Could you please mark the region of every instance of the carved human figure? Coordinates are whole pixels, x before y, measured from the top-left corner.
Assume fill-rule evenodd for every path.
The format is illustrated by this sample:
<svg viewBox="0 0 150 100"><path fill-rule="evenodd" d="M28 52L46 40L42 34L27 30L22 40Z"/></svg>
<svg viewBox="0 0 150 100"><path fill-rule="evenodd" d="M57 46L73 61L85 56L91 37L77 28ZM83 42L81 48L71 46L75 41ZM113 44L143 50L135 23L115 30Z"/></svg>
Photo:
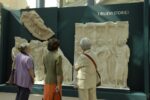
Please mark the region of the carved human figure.
<svg viewBox="0 0 150 100"><path fill-rule="evenodd" d="M97 44L98 44L96 51L97 55L99 59L98 64L98 70L101 76L101 86L108 86L110 84L109 81L108 69L108 65L107 62L108 64L107 60L110 55L110 52L108 46L107 48L107 44L105 40L99 40Z"/></svg>
<svg viewBox="0 0 150 100"><path fill-rule="evenodd" d="M111 40L110 40L107 46L109 49L110 54L107 60L107 62L108 68L107 66L108 74L107 72L109 79L109 87L115 87L115 74L114 76L116 64L115 59L115 47L112 43L114 42Z"/></svg>
<svg viewBox="0 0 150 100"><path fill-rule="evenodd" d="M31 40L30 45L31 50L30 54L32 55L34 61L35 75L36 75L35 80L37 84L39 83L43 83L44 77L44 67L42 59L44 55L44 53L46 53L44 49L44 46L45 48L47 46L46 42L41 42L37 40Z"/></svg>
<svg viewBox="0 0 150 100"><path fill-rule="evenodd" d="M19 37L15 37L15 46L12 48L11 55L13 63L14 65L14 60L17 54L18 52L19 54L19 49L18 51L19 46L23 43L28 43L28 41Z"/></svg>
<svg viewBox="0 0 150 100"><path fill-rule="evenodd" d="M118 38L118 40L116 48L116 70L115 74L117 75L115 75L116 81L116 87L123 88L127 88L127 84L128 70L128 64L130 55L130 51L128 45L126 44L127 40L125 37L123 38Z"/></svg>

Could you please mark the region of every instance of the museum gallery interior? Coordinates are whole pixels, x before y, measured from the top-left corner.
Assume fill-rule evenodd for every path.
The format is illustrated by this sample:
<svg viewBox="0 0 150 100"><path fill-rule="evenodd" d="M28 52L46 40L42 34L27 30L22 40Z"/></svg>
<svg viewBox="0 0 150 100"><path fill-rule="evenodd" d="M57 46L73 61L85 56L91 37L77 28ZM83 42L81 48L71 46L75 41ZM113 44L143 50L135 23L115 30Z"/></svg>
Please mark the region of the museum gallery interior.
<svg viewBox="0 0 150 100"><path fill-rule="evenodd" d="M19 52L17 48L23 43L29 43L31 49L30 54L33 58L35 71L35 82L32 91L33 94L43 94L44 76L45 78L44 69L43 58L48 52L47 46L48 40L55 35L60 41L60 46L58 50L59 54L63 57L62 63L63 75L64 76L62 90L62 95L69 97L78 97L78 91L74 88L74 84L77 80L76 81L76 76L77 72L75 71L74 64L82 51L79 45L81 38L86 37L90 39L92 43L92 49L97 56L97 69L100 74L101 80L101 85L97 87L97 98L107 100L149 100L149 95L150 89L149 84L150 77L149 73L150 53L150 47L149 43L150 41L149 30L150 28L149 23L150 9L149 11L150 4L150 0L0 0L0 69L0 92L15 93L17 89L15 85L10 85L6 84L7 80L8 80L12 70L12 65L17 54Z"/></svg>

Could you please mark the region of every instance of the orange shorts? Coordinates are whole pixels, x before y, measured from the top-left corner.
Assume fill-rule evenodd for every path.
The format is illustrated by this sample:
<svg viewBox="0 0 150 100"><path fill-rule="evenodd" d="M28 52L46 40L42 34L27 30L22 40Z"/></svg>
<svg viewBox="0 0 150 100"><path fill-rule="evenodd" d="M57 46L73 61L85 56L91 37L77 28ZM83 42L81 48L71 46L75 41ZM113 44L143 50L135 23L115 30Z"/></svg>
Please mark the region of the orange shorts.
<svg viewBox="0 0 150 100"><path fill-rule="evenodd" d="M59 90L60 88L59 93L60 91L59 95L56 96L55 93L56 95L56 84L45 84L44 87L44 95L43 100L60 100L60 99L62 95L62 85L59 85ZM54 99L55 96L56 99Z"/></svg>

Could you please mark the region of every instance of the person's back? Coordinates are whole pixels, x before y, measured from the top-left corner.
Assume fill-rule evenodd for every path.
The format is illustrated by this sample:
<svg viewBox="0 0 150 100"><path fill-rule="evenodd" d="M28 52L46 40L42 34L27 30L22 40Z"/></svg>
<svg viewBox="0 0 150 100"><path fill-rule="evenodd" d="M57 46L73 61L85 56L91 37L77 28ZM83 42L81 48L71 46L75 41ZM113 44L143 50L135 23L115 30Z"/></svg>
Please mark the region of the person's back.
<svg viewBox="0 0 150 100"><path fill-rule="evenodd" d="M23 43L23 45L22 43L18 49L20 51L15 58L14 62L15 68L15 74L14 79L15 77L15 83L18 89L17 91L16 100L28 100L30 92L31 92L32 87L34 83L34 76L35 78L34 70L34 66L32 58L29 54L30 48L28 43Z"/></svg>
<svg viewBox="0 0 150 100"><path fill-rule="evenodd" d="M49 53L45 56L43 62L44 60L45 72L46 70L45 75L46 73L45 82L46 84L55 83L57 83L56 70L61 70L61 68L58 69L56 68L56 62L60 63L62 62L57 61L62 58L58 58L61 57L58 53L57 51L53 52L49 51ZM57 66L57 67L61 67L61 66L61 64L59 64L60 66ZM61 74L62 76L62 73Z"/></svg>
<svg viewBox="0 0 150 100"><path fill-rule="evenodd" d="M32 64L32 59L28 56L24 54L20 53L18 54L17 54L15 62L16 67L16 71L15 75L16 73L15 77L16 75L15 82L16 85L24 87L29 88L31 89L33 84L32 85L32 80L30 75L29 74L29 70L31 66L32 68L33 62Z"/></svg>
<svg viewBox="0 0 150 100"><path fill-rule="evenodd" d="M82 48L83 52L84 53L81 53L77 60L75 64L75 69L77 72L77 84L79 95L79 100L96 100L96 70L95 66L93 62L90 58L91 58L96 61L95 58L96 60L96 55L94 53L91 49L91 41L87 38L82 38L80 42L80 47Z"/></svg>
<svg viewBox="0 0 150 100"><path fill-rule="evenodd" d="M47 100L54 100L52 99L56 96L53 94L57 93L58 94L59 92L59 96L56 97L61 98L62 92L62 84L63 78L62 63L62 58L60 54L58 53L59 41L55 38L53 38L49 40L48 44L48 48L49 52L48 51L47 55L44 56L43 61L44 66L45 70L45 75L46 75L45 79L44 90L44 98L42 99Z"/></svg>
<svg viewBox="0 0 150 100"><path fill-rule="evenodd" d="M96 85L96 79L95 75L96 77L96 72L95 67L93 63L94 62L90 62L92 61L85 55L84 54L84 53L89 55L90 56L94 59L96 58L94 52L92 52L91 50L87 50L82 54L80 55L77 62L79 63L76 63L76 66L84 66L78 70L78 72L77 76L78 80L82 80L83 81L84 79L84 83L81 84L80 81L78 85L80 87L78 88L85 89L95 88L96 87L95 83Z"/></svg>

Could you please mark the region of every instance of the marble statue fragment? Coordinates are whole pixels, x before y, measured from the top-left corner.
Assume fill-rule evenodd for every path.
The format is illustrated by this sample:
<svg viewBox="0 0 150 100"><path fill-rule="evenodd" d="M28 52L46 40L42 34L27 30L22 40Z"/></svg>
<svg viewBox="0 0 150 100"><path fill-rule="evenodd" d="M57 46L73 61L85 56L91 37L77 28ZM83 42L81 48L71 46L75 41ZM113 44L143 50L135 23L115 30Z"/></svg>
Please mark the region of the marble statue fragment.
<svg viewBox="0 0 150 100"><path fill-rule="evenodd" d="M28 41L27 40L20 37L16 37L14 38L15 40L15 45L12 49L11 55L13 62L15 57L16 57L17 53L19 53L18 47L23 43L28 43Z"/></svg>
<svg viewBox="0 0 150 100"><path fill-rule="evenodd" d="M54 35L54 32L49 28L45 25L43 20L36 11L32 10L30 11L23 11L21 15L21 18L20 19L22 23L33 36L40 40L47 40Z"/></svg>

